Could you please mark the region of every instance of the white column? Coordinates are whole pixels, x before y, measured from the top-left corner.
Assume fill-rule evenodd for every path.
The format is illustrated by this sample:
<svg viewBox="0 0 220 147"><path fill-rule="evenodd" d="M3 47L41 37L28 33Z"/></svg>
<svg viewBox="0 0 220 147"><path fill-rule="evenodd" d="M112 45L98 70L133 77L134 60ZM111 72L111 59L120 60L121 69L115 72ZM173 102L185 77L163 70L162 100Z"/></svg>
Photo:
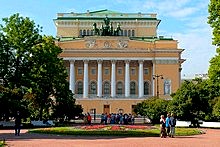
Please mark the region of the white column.
<svg viewBox="0 0 220 147"><path fill-rule="evenodd" d="M125 97L129 97L130 95L130 77L129 66L129 62L131 61L127 60L124 62L126 63L125 66Z"/></svg>
<svg viewBox="0 0 220 147"><path fill-rule="evenodd" d="M97 91L97 95L98 97L102 97L102 60L98 60L98 80Z"/></svg>
<svg viewBox="0 0 220 147"><path fill-rule="evenodd" d="M88 60L84 60L84 78L83 91L83 98L88 98L88 63L89 61Z"/></svg>
<svg viewBox="0 0 220 147"><path fill-rule="evenodd" d="M139 90L139 98L143 97L144 93L144 89L143 78L143 60L142 60L140 61L139 62L139 84L138 88Z"/></svg>
<svg viewBox="0 0 220 147"><path fill-rule="evenodd" d="M151 61L153 62L153 63L152 67L153 65L152 70L152 80L151 78L152 84L152 95L155 96L155 80L153 80L153 75L155 75L155 61Z"/></svg>
<svg viewBox="0 0 220 147"><path fill-rule="evenodd" d="M116 68L116 61L114 60L112 60L112 65L111 78L111 97L115 97L116 95L116 74L115 76L116 72L115 74Z"/></svg>
<svg viewBox="0 0 220 147"><path fill-rule="evenodd" d="M73 93L75 93L75 71L74 60L71 60L70 63L70 76L69 85L70 83L69 88L72 92Z"/></svg>

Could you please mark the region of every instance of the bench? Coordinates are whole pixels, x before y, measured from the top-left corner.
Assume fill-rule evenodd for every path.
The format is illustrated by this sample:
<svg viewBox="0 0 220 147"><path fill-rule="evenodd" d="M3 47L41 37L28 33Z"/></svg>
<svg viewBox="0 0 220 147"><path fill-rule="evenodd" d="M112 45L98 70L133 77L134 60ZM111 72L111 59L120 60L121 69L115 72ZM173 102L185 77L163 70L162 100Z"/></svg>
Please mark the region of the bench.
<svg viewBox="0 0 220 147"><path fill-rule="evenodd" d="M177 119L176 123L176 127L189 127L191 125L191 121L178 121Z"/></svg>
<svg viewBox="0 0 220 147"><path fill-rule="evenodd" d="M31 124L34 126L55 126L55 125L52 120L45 121L41 121L39 120L37 121L31 121Z"/></svg>
<svg viewBox="0 0 220 147"><path fill-rule="evenodd" d="M0 121L0 126L5 127L11 127L15 126L15 122L13 121Z"/></svg>

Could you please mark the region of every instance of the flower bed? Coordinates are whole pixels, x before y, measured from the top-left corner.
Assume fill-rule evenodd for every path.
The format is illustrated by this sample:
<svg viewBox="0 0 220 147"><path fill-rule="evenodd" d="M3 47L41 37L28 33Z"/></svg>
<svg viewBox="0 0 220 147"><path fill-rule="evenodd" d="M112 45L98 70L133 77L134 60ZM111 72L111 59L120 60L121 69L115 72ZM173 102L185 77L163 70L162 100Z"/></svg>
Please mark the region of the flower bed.
<svg viewBox="0 0 220 147"><path fill-rule="evenodd" d="M30 133L35 133L54 134L67 135L86 136L117 136L136 137L149 137L149 136L153 137L157 136L158 137L160 133L160 131L159 127L153 126L130 125L92 125L90 126L83 126L63 127L57 127L45 128L29 130ZM201 134L201 132L199 129L187 128L177 128L176 131L176 135L180 136L185 135L192 135Z"/></svg>
<svg viewBox="0 0 220 147"><path fill-rule="evenodd" d="M112 129L112 131L127 130L142 130L151 129L155 129L155 127L154 126L150 126L136 125L92 125L90 126L75 126L74 128L78 129L87 130L107 130L111 131Z"/></svg>

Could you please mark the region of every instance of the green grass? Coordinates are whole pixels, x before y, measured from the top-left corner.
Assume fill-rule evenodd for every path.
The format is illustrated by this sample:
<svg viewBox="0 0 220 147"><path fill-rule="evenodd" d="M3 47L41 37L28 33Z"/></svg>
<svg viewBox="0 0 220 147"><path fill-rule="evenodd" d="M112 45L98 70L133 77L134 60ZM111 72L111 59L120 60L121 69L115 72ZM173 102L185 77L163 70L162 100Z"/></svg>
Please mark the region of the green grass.
<svg viewBox="0 0 220 147"><path fill-rule="evenodd" d="M154 129L143 129L125 130L87 130L79 129L72 127L55 127L53 128L35 129L29 130L30 133L34 133L53 134L66 135L85 136L117 136L136 137L158 137L160 133L160 131L159 127L155 127ZM194 128L176 128L176 136L183 136L196 135L201 134L201 130Z"/></svg>

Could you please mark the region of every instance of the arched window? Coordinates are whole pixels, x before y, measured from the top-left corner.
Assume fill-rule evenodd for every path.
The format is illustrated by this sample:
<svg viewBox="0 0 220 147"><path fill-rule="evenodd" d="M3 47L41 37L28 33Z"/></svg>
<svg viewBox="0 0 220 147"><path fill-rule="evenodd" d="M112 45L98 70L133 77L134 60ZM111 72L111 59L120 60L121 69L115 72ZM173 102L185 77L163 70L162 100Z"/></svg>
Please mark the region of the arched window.
<svg viewBox="0 0 220 147"><path fill-rule="evenodd" d="M97 87L96 82L91 82L90 87L90 93L93 94L97 94Z"/></svg>
<svg viewBox="0 0 220 147"><path fill-rule="evenodd" d="M171 94L171 80L167 79L165 80L164 81L164 95L168 95Z"/></svg>
<svg viewBox="0 0 220 147"><path fill-rule="evenodd" d="M116 91L117 95L122 95L123 93L123 86L122 82L118 82L117 85L117 93Z"/></svg>
<svg viewBox="0 0 220 147"><path fill-rule="evenodd" d="M90 35L90 30L87 30L87 34L85 35Z"/></svg>
<svg viewBox="0 0 220 147"><path fill-rule="evenodd" d="M150 89L149 82L145 81L147 82L144 82L144 95L149 95L150 93Z"/></svg>
<svg viewBox="0 0 220 147"><path fill-rule="evenodd" d="M86 30L83 30L83 35L86 35Z"/></svg>
<svg viewBox="0 0 220 147"><path fill-rule="evenodd" d="M79 81L77 84L77 94L83 94L83 82Z"/></svg>
<svg viewBox="0 0 220 147"><path fill-rule="evenodd" d="M110 83L109 82L105 82L104 85L104 95L110 95Z"/></svg>
<svg viewBox="0 0 220 147"><path fill-rule="evenodd" d="M82 30L80 30L79 35L80 36L82 36Z"/></svg>
<svg viewBox="0 0 220 147"><path fill-rule="evenodd" d="M127 36L127 30L124 30L124 36Z"/></svg>
<svg viewBox="0 0 220 147"><path fill-rule="evenodd" d="M128 35L130 38L131 34L131 30L128 30Z"/></svg>
<svg viewBox="0 0 220 147"><path fill-rule="evenodd" d="M131 82L130 85L130 93L131 95L135 95L136 93L136 83L135 82Z"/></svg>
<svg viewBox="0 0 220 147"><path fill-rule="evenodd" d="M121 36L123 36L123 30L121 30L119 34Z"/></svg>
<svg viewBox="0 0 220 147"><path fill-rule="evenodd" d="M132 31L132 35L134 38L135 34L135 31L133 29Z"/></svg>

